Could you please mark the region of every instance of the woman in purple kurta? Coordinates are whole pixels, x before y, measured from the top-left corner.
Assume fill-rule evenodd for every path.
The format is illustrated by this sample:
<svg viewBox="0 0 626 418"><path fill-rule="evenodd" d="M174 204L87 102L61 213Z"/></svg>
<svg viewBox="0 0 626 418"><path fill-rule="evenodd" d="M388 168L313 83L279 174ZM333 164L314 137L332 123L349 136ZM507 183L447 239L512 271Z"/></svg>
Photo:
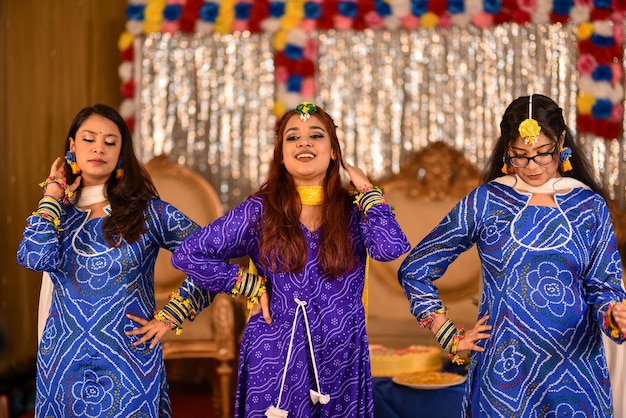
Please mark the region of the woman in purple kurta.
<svg viewBox="0 0 626 418"><path fill-rule="evenodd" d="M309 103L303 103L283 117L278 125L276 146L267 181L260 191L224 216L193 235L175 251L172 260L174 265L208 290L244 295L261 304L262 314L252 315L242 338L236 406L236 417L368 417L374 417L369 355L362 298L367 256L384 261L393 260L409 250L409 244L380 190L371 185L362 171L343 162L333 120L323 110ZM258 276L245 271L240 266L228 263L229 259L248 255L258 270ZM359 192L356 196L342 187L339 173L342 165Z"/></svg>

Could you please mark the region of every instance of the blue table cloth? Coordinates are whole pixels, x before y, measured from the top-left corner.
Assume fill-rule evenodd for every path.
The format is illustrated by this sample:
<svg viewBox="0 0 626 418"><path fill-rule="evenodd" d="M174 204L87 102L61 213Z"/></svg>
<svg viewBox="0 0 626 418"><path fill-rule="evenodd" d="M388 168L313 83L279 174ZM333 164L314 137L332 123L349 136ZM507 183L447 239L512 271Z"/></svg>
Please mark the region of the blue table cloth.
<svg viewBox="0 0 626 418"><path fill-rule="evenodd" d="M420 390L396 384L390 378L373 378L374 414L375 418L458 418L460 415L462 399L464 391L464 384L457 385L442 389L432 390Z"/></svg>

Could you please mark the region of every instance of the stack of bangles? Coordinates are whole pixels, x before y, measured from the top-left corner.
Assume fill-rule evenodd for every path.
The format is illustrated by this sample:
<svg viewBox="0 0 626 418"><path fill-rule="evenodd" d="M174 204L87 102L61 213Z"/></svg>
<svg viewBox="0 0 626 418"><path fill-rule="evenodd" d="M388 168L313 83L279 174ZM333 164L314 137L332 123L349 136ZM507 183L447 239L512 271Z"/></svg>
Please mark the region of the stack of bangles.
<svg viewBox="0 0 626 418"><path fill-rule="evenodd" d="M34 216L38 216L50 222L54 225L56 231L59 232L62 230L59 228L61 221L60 222L61 214L61 206L59 202L52 196L44 195L40 200L36 211L31 214Z"/></svg>
<svg viewBox="0 0 626 418"><path fill-rule="evenodd" d="M435 334L435 337L444 350L449 353L449 356L454 364L463 365L464 361L457 353L459 341L464 338L464 330L462 326L455 327L451 320L448 318Z"/></svg>
<svg viewBox="0 0 626 418"><path fill-rule="evenodd" d="M266 292L266 279L263 277L246 271L243 267L239 267L237 274L236 281L231 293L232 296L242 295L248 297L248 310L255 304L258 303L260 298Z"/></svg>
<svg viewBox="0 0 626 418"><path fill-rule="evenodd" d="M371 188L363 188L355 197L354 202L364 214L367 214L367 211L372 207L379 204L385 204L387 203L384 198L384 194L382 189L373 185Z"/></svg>
<svg viewBox="0 0 626 418"><path fill-rule="evenodd" d="M177 292L173 292L170 296L168 303L159 311L154 313L154 318L166 324L170 329L175 331L177 336L178 335L182 334L182 324L185 319L194 320L196 313L193 309L190 301L182 296Z"/></svg>

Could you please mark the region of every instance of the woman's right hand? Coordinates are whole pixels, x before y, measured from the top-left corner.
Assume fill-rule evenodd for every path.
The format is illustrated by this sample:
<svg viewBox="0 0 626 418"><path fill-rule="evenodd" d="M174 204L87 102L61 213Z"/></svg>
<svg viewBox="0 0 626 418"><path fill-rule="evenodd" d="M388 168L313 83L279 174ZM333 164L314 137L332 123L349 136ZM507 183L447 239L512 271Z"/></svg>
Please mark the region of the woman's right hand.
<svg viewBox="0 0 626 418"><path fill-rule="evenodd" d="M58 156L53 163L50 169L49 177L56 177L66 182L66 177L64 159ZM64 199L65 192L61 185L55 182L49 182L46 186L43 192L45 196L46 195L53 197L58 200ZM73 183L69 185L69 190L72 192L76 191L80 184L81 178L80 176L77 176Z"/></svg>

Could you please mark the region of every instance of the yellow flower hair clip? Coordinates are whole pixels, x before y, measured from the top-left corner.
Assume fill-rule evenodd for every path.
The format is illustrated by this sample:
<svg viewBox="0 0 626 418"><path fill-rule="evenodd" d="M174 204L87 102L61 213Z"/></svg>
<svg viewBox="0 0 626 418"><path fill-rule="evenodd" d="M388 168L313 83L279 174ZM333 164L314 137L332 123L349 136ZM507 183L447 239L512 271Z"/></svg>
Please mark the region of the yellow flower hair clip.
<svg viewBox="0 0 626 418"><path fill-rule="evenodd" d="M522 138L524 138L526 144L534 145L541 130L541 128L536 120L532 119L532 93L529 97L529 113L528 118L521 122L518 128L519 133Z"/></svg>
<svg viewBox="0 0 626 418"><path fill-rule="evenodd" d="M295 112L299 114L302 121L304 121L308 120L313 113L317 112L317 107L313 104L309 102L304 102L300 104L295 108Z"/></svg>
<svg viewBox="0 0 626 418"><path fill-rule="evenodd" d="M520 137L524 138L526 144L534 145L541 130L541 128L538 124L536 120L532 119L527 119L520 123L519 128Z"/></svg>

